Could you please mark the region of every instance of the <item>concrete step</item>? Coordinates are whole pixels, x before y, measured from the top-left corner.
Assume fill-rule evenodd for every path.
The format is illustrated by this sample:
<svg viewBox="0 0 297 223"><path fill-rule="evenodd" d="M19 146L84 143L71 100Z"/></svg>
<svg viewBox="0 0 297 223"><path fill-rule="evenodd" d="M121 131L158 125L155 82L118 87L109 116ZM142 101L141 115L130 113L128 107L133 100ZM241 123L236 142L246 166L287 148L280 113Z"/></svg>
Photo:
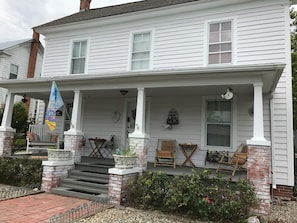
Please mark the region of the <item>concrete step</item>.
<svg viewBox="0 0 297 223"><path fill-rule="evenodd" d="M70 170L68 173L68 178L82 179L86 180L88 179L93 182L96 182L96 180L100 180L97 182L107 182L108 184L109 179L109 175L105 174L91 172L80 170L79 170L73 169L75 170Z"/></svg>
<svg viewBox="0 0 297 223"><path fill-rule="evenodd" d="M75 180L75 179L66 178L66 179L61 180L60 186L70 188L80 192L90 193L95 194L107 194L108 192L108 184L100 184L87 182Z"/></svg>
<svg viewBox="0 0 297 223"><path fill-rule="evenodd" d="M68 178L64 178L66 179L61 179L60 185L62 186L69 185L76 185L88 187L95 188L97 189L98 187L99 189L106 188L107 190L108 186L108 180L107 182L103 180L101 181L98 179L89 179L91 178L84 179Z"/></svg>
<svg viewBox="0 0 297 223"><path fill-rule="evenodd" d="M100 173L104 174L108 174L108 168L111 168L111 166L107 165L94 164L82 163L78 163L74 165L76 170L81 170L87 172Z"/></svg>
<svg viewBox="0 0 297 223"><path fill-rule="evenodd" d="M104 194L80 192L79 190L76 190L72 188L64 187L56 187L58 188L53 188L51 192L55 194L66 196L73 197L90 200L96 200L102 198L106 198L108 197L107 194L104 193Z"/></svg>

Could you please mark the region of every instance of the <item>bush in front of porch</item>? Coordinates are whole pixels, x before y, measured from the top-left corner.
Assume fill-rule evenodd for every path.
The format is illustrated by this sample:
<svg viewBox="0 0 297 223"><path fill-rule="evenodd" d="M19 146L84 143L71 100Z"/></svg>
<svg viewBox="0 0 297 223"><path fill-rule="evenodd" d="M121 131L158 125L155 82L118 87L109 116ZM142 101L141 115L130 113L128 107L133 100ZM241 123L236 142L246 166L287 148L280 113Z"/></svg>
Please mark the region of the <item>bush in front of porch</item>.
<svg viewBox="0 0 297 223"><path fill-rule="evenodd" d="M145 209L156 209L167 212L177 213L181 215L185 215L202 220L210 221L237 222L248 217L250 209L257 207L258 203L254 189L251 183L247 180L243 180L236 182L232 182L219 176L214 177L210 177L209 172L205 170L202 172L194 172L190 175L182 176L169 176L164 173L148 172L139 177L134 181L129 183L128 189L129 193L128 203L132 206Z"/></svg>
<svg viewBox="0 0 297 223"><path fill-rule="evenodd" d="M33 159L15 158L7 157L0 157L0 183L15 186L39 185L41 184L42 172L42 164L41 166L42 161L41 160Z"/></svg>

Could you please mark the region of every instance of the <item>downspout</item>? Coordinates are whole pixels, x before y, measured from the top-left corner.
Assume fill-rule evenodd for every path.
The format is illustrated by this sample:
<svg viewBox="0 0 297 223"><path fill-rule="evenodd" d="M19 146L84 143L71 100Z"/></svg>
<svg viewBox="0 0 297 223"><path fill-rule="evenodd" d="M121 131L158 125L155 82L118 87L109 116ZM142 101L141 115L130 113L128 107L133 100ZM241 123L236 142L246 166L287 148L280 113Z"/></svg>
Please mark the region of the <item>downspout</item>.
<svg viewBox="0 0 297 223"><path fill-rule="evenodd" d="M275 170L274 161L275 161L274 146L275 141L274 140L274 124L273 120L274 114L274 105L273 91L272 93L271 91L269 100L270 116L270 129L271 147L271 180L272 188L275 189L276 189L275 178L275 173L274 175ZM272 191L272 198L273 196L273 189Z"/></svg>

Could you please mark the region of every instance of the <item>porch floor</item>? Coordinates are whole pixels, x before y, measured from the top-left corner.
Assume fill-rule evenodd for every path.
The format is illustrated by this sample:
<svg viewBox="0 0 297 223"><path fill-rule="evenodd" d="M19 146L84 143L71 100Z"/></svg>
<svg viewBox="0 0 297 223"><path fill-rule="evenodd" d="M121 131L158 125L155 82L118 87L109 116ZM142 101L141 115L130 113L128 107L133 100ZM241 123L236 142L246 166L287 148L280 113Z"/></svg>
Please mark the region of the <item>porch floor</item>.
<svg viewBox="0 0 297 223"><path fill-rule="evenodd" d="M161 166L154 167L154 163L149 162L147 166L147 171L156 172L163 172L169 175L190 175L193 171L200 172L204 170L205 169L209 170L211 176L215 176L217 173L216 174L216 169L207 167L204 168L200 167L193 168L188 166L184 166L176 165L176 168L171 167ZM237 181L240 179L245 179L247 178L247 174L245 170L240 170L236 171L235 176L231 177L232 171L228 170L229 171L222 170L218 173L223 177L227 179L232 179L232 181ZM81 162L85 163L98 164L105 164L113 166L114 164L114 160L112 159L106 159L90 157L82 157Z"/></svg>

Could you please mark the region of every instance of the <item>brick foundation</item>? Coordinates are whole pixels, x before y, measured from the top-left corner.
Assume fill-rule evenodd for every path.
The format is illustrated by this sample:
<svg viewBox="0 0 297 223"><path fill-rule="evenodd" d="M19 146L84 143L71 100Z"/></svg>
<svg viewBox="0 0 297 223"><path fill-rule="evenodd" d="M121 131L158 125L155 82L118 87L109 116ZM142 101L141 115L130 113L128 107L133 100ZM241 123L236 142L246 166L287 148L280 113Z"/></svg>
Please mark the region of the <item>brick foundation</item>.
<svg viewBox="0 0 297 223"><path fill-rule="evenodd" d="M69 170L74 168L74 162L72 161L43 161L42 164L43 168L41 189L45 191L46 192L50 192L52 188L59 186L61 178L65 178L67 175Z"/></svg>
<svg viewBox="0 0 297 223"><path fill-rule="evenodd" d="M129 181L133 180L142 172L141 168L122 169L112 168L110 169L109 170L109 184L108 195L113 198L113 200L114 204L119 205L122 203L122 198L124 198L124 197L128 198L126 187L128 185Z"/></svg>
<svg viewBox="0 0 297 223"><path fill-rule="evenodd" d="M148 169L147 168L147 162L148 150L147 146L148 140L147 138L139 138L129 137L129 143L130 147L134 149L134 150L138 156L138 165L136 165L144 170Z"/></svg>
<svg viewBox="0 0 297 223"><path fill-rule="evenodd" d="M83 139L83 135L70 135L66 133L65 132L64 141L64 149L72 151L74 162L80 162L81 160L83 145L82 146Z"/></svg>
<svg viewBox="0 0 297 223"><path fill-rule="evenodd" d="M4 132L0 132L0 157L7 157L11 156L13 147L14 135L16 133L12 132L2 131Z"/></svg>
<svg viewBox="0 0 297 223"><path fill-rule="evenodd" d="M292 186L281 185L277 185L275 190L273 187L273 196L284 197L291 198L293 197L294 187Z"/></svg>
<svg viewBox="0 0 297 223"><path fill-rule="evenodd" d="M251 210L257 214L269 215L270 211L270 158L271 160L270 153L270 147L262 146L248 145L248 155L247 174L247 178L253 182L257 196L260 200L260 207L256 210Z"/></svg>

